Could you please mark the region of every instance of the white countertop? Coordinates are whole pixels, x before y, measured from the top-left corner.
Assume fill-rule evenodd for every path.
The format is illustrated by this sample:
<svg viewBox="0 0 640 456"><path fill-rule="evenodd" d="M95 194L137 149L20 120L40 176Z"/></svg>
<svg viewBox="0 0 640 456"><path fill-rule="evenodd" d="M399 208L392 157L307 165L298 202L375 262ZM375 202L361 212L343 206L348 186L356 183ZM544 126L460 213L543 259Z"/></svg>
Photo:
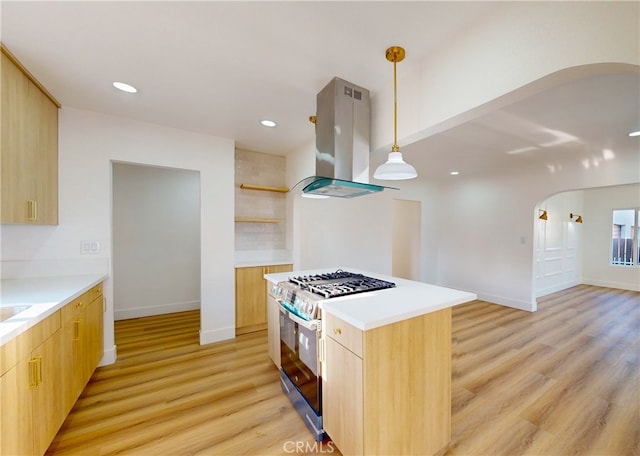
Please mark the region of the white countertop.
<svg viewBox="0 0 640 456"><path fill-rule="evenodd" d="M235 268L252 267L269 266L290 264L294 263L290 260L276 260L272 261L264 260L248 260L244 261L235 261Z"/></svg>
<svg viewBox="0 0 640 456"><path fill-rule="evenodd" d="M78 275L13 279L4 279L0 281L0 307L29 306L27 309L0 323L0 345L4 344L13 338L32 327L59 309L107 278L107 274L89 274L85 275Z"/></svg>
<svg viewBox="0 0 640 456"><path fill-rule="evenodd" d="M235 251L235 268L245 267L266 266L274 265L293 264L293 261L291 251L287 250L267 250L263 251Z"/></svg>
<svg viewBox="0 0 640 456"><path fill-rule="evenodd" d="M396 288L380 290L324 300L320 301L320 307L326 312L362 330L368 330L389 324L440 310L477 299L476 294L449 288L374 273L346 267L341 269L396 283ZM309 275L334 271L338 268L329 269L298 271L264 275L265 279L274 284L294 276Z"/></svg>

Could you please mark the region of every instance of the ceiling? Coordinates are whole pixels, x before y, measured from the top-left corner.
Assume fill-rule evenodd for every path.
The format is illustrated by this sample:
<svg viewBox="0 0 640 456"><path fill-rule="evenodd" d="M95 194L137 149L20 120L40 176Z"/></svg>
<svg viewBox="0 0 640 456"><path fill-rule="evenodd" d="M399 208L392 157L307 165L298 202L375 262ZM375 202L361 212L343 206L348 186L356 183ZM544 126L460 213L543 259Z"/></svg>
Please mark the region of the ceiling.
<svg viewBox="0 0 640 456"><path fill-rule="evenodd" d="M391 90L392 71L383 51L396 43L408 50L403 64L408 72L452 39L509 2L91 2L12 2L2 0L2 41L63 105L234 139L238 147L263 152L285 154L312 140L315 132L307 117L315 112L316 95L334 75L369 89L372 97ZM419 175L440 178L455 169L464 174L476 174L522 166L537 166L550 170L577 159L585 166L597 166L596 161L608 159L605 150L637 152L637 138L627 138L629 125L640 127L638 71L620 75L602 75L558 86L525 99L479 115L475 119L403 147L405 158L417 167ZM114 81L125 81L140 89L136 95L119 92L110 85ZM259 124L262 119L275 120L278 127L270 129Z"/></svg>

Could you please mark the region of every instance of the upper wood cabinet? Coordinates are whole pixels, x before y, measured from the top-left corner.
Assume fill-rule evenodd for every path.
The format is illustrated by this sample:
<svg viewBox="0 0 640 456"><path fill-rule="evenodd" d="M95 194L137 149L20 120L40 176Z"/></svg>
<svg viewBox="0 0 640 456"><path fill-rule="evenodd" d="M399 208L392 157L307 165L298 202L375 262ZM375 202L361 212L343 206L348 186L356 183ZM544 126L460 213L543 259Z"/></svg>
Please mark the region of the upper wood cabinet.
<svg viewBox="0 0 640 456"><path fill-rule="evenodd" d="M28 72L6 48L2 45L1 64L1 200L1 223L54 225L58 225L58 110L60 105Z"/></svg>

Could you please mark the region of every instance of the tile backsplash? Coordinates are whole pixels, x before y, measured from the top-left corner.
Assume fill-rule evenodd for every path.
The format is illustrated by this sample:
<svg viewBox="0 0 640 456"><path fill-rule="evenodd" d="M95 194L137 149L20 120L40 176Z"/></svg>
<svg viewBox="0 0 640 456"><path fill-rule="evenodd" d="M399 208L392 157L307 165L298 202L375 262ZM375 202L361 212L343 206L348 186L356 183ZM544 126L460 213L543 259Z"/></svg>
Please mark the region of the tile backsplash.
<svg viewBox="0 0 640 456"><path fill-rule="evenodd" d="M273 187L285 187L285 170L286 162L285 157L239 149L235 150L235 250L250 250L254 251L265 250L280 250L286 248L286 193L246 189L239 188L241 184L246 184ZM241 221L241 219L259 219L264 221Z"/></svg>

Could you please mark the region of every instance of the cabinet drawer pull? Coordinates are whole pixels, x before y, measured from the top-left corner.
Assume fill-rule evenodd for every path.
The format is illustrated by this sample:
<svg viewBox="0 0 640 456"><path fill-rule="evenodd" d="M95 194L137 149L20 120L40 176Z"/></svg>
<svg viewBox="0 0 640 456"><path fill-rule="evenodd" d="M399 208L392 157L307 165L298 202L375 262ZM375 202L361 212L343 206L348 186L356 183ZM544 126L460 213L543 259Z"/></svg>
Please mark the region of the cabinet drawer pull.
<svg viewBox="0 0 640 456"><path fill-rule="evenodd" d="M39 356L34 357L36 358L36 375L37 373L36 379L37 385L41 384L43 380L42 371L42 356L37 355Z"/></svg>
<svg viewBox="0 0 640 456"><path fill-rule="evenodd" d="M34 356L34 358L32 358L28 361L29 381L29 385L30 389L34 389L37 388L38 384L37 379L37 360Z"/></svg>
<svg viewBox="0 0 640 456"><path fill-rule="evenodd" d="M76 320L73 322L74 326L74 341L79 341L80 339L80 321L78 320Z"/></svg>
<svg viewBox="0 0 640 456"><path fill-rule="evenodd" d="M36 221L37 219L37 201L35 200L27 200L27 220L30 221Z"/></svg>
<svg viewBox="0 0 640 456"><path fill-rule="evenodd" d="M336 328L333 330L334 334L337 334L338 335L342 333L342 332L341 328Z"/></svg>

